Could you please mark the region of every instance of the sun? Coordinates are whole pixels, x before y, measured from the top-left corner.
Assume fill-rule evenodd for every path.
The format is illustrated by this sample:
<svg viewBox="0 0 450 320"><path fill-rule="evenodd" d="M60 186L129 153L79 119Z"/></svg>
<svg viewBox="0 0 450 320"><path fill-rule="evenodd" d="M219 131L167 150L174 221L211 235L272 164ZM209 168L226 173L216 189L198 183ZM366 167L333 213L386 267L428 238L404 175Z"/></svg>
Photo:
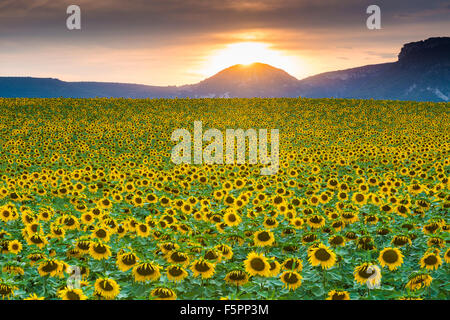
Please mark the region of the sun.
<svg viewBox="0 0 450 320"><path fill-rule="evenodd" d="M206 62L202 72L206 76L210 76L224 69L237 64L250 65L256 62L264 63L284 70L288 72L295 69L295 64L292 57L284 54L280 51L271 48L270 44L262 42L237 42L225 46L212 52Z"/></svg>

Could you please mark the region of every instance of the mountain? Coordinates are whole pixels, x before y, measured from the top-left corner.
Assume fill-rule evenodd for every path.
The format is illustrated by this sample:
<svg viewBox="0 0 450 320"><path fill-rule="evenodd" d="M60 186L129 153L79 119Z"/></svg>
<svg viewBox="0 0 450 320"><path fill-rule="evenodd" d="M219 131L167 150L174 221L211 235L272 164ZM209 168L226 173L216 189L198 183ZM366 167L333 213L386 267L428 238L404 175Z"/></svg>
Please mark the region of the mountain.
<svg viewBox="0 0 450 320"><path fill-rule="evenodd" d="M298 80L283 70L275 68L269 65L261 63L254 63L249 65L235 65L223 70L215 75L202 81L196 85L183 86L181 89L188 95L194 97L271 97L289 96L296 88L298 84Z"/></svg>
<svg viewBox="0 0 450 320"><path fill-rule="evenodd" d="M87 97L163 98L184 97L200 98L205 97L301 97L323 98L327 97L342 98L382 99L428 101L450 101L450 37L439 37L405 44L398 55L398 61L324 73L298 80L284 71L262 63L256 63L249 65L236 65L223 70L213 76L193 85L160 87L135 84L96 82L67 82L50 78L10 77L0 77L0 97Z"/></svg>
<svg viewBox="0 0 450 320"><path fill-rule="evenodd" d="M440 38L432 38L422 41L405 44L398 55L398 61L390 63L372 65L320 74L299 81L298 92L301 96L310 97L361 98L408 100L423 101L449 101L450 97L450 37L442 37Z"/></svg>

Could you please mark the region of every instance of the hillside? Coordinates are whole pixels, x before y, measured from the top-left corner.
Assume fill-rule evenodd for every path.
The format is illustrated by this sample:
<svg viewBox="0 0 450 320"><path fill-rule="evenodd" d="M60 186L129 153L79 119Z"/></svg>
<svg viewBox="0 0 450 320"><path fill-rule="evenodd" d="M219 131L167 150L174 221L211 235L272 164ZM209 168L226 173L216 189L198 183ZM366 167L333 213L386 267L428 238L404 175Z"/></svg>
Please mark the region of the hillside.
<svg viewBox="0 0 450 320"><path fill-rule="evenodd" d="M134 84L99 82L67 82L51 78L11 77L0 77L0 97L104 97L153 98L190 97L194 98L211 97L301 97L324 98L328 97L341 98L384 99L426 101L449 101L450 95L450 37L440 37L404 44L398 56L398 61L359 67L324 73L298 80L283 70L261 63L254 63L250 65L234 65L196 84L181 86L169 86L165 87Z"/></svg>

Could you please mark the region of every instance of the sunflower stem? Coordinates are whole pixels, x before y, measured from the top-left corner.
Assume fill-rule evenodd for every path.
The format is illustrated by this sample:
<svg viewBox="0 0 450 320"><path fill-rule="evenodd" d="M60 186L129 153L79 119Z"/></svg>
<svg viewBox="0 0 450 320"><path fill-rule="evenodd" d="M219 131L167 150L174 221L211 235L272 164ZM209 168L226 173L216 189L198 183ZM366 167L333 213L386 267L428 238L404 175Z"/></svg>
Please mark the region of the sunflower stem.
<svg viewBox="0 0 450 320"><path fill-rule="evenodd" d="M323 268L323 274L322 272L323 280L323 287L325 291L326 289L327 284L326 273L327 273L325 268L324 270Z"/></svg>
<svg viewBox="0 0 450 320"><path fill-rule="evenodd" d="M44 276L43 283L43 293L44 297L46 297L47 291L47 282L48 276L46 276L48 275Z"/></svg>

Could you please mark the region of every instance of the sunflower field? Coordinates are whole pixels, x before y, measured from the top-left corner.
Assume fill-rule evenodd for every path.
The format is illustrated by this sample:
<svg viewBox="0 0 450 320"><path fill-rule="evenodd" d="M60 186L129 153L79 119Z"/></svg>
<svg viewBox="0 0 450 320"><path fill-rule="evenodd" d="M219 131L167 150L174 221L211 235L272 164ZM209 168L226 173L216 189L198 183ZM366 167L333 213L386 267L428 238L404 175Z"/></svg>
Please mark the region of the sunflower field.
<svg viewBox="0 0 450 320"><path fill-rule="evenodd" d="M450 262L449 237L450 104L372 100L287 98L271 99L8 99L0 99L0 299L92 299L295 299L448 299ZM272 128L280 131L280 168L276 175L259 175L260 164L218 165L173 164L171 160L171 132L178 127L192 130L194 121L202 121L204 128Z"/></svg>

